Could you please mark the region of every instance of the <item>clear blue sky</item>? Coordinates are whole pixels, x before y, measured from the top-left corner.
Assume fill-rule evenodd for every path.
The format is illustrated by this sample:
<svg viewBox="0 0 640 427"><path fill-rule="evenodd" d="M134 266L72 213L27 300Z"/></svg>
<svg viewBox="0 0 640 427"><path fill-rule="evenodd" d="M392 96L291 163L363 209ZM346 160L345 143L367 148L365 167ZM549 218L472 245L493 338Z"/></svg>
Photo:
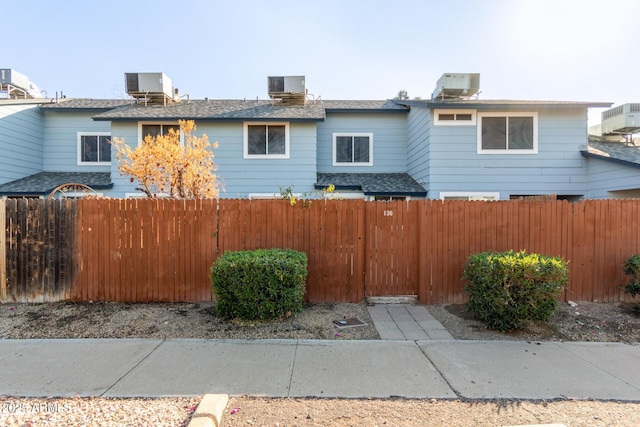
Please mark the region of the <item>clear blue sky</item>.
<svg viewBox="0 0 640 427"><path fill-rule="evenodd" d="M216 0L110 0L102 2L86 0L22 0L6 12L2 23L3 45L0 51L0 68L11 68L25 74L51 97L62 91L68 97L125 98L124 72L165 72L182 94L195 98L267 98L267 75L305 75L309 92L324 99L385 99L394 97L402 88L412 97L429 98L438 78L445 72L480 72L481 99L521 99L581 101L640 102L640 0L398 0L392 1L356 0L270 1Z"/></svg>

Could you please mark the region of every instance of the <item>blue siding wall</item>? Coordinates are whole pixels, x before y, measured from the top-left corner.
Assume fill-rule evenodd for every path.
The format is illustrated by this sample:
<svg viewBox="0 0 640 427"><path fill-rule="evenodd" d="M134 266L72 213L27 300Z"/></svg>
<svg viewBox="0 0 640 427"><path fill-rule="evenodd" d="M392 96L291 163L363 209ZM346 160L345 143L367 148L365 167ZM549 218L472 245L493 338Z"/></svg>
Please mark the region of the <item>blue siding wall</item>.
<svg viewBox="0 0 640 427"><path fill-rule="evenodd" d="M430 110L423 108L412 108L408 118L408 149L407 153L408 159L408 167L407 172L428 191L430 180L430 154L429 150L431 118Z"/></svg>
<svg viewBox="0 0 640 427"><path fill-rule="evenodd" d="M627 166L621 164L595 158L589 158L585 160L587 166L589 181L589 188L588 197L593 199L606 198L633 197L640 197L640 168Z"/></svg>
<svg viewBox="0 0 640 427"><path fill-rule="evenodd" d="M0 184L22 178L43 171L43 131L42 118L37 104L19 104L9 103L0 105Z"/></svg>
<svg viewBox="0 0 640 427"><path fill-rule="evenodd" d="M586 195L588 188L588 181L583 159L579 150L580 146L587 143L587 117L586 110L582 108L574 109L538 110L538 154L527 155L477 154L477 126L432 126L430 141L430 198L438 198L443 191L484 192L500 192L500 199L507 199L512 195L552 194L573 195Z"/></svg>
<svg viewBox="0 0 640 427"><path fill-rule="evenodd" d="M317 172L329 173L390 173L407 171L407 114L361 113L328 113L325 122L318 123ZM333 167L333 132L373 133L373 166Z"/></svg>
<svg viewBox="0 0 640 427"><path fill-rule="evenodd" d="M111 167L99 165L78 165L78 151L77 136L78 132L110 132L111 126L109 122L92 121L92 117L96 112L65 112L45 111L44 116L44 137L46 142L44 148L44 170L54 172L60 171L69 172L108 172Z"/></svg>
<svg viewBox="0 0 640 427"><path fill-rule="evenodd" d="M218 148L214 149L214 161L218 168L217 173L221 182L221 197L233 198L247 197L251 194L279 194L281 188L292 187L295 193L304 193L314 191L313 185L316 181L316 123L290 123L290 159L243 159L243 123L220 123L202 122L197 124L196 135L206 134L211 142L218 142ZM120 175L114 155L113 154L112 171L113 190L108 194L113 197L124 197L126 193L135 193L135 185L130 183L129 177ZM112 127L112 136L122 138L134 148L137 144L138 132L137 123L114 123Z"/></svg>

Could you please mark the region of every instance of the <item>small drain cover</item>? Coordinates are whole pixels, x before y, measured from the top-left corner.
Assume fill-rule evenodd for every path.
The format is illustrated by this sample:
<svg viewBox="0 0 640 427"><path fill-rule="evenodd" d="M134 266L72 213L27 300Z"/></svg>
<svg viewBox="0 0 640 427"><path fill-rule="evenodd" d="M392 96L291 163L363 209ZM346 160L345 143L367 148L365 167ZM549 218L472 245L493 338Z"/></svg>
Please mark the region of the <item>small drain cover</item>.
<svg viewBox="0 0 640 427"><path fill-rule="evenodd" d="M363 322L356 318L349 318L347 319L337 320L333 320L332 323L337 327L341 329L346 328L364 326L367 324Z"/></svg>

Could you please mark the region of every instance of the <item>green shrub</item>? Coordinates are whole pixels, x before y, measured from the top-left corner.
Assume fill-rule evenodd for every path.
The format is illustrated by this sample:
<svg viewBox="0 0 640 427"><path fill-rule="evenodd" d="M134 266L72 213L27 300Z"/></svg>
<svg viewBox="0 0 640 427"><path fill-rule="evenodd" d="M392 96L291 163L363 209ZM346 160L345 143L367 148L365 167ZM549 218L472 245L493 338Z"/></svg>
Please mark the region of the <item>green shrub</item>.
<svg viewBox="0 0 640 427"><path fill-rule="evenodd" d="M296 313L302 311L303 297L305 292L307 272L307 257L305 253L288 249L262 249L251 251L225 252L214 264L211 270L212 286L217 299L216 312L223 317L229 318L258 319L273 319L289 313Z"/></svg>
<svg viewBox="0 0 640 427"><path fill-rule="evenodd" d="M624 266L623 271L626 275L630 276L630 281L625 287L625 292L630 293L634 299L636 295L640 294L640 255L636 254L628 258L625 262Z"/></svg>
<svg viewBox="0 0 640 427"><path fill-rule="evenodd" d="M504 331L519 329L532 320L549 320L557 306L557 299L568 279L567 263L559 258L521 252L508 251L503 253L489 252L475 254L469 257L464 266L464 278L469 282L465 289L469 296L467 307L469 311L486 324L489 328Z"/></svg>

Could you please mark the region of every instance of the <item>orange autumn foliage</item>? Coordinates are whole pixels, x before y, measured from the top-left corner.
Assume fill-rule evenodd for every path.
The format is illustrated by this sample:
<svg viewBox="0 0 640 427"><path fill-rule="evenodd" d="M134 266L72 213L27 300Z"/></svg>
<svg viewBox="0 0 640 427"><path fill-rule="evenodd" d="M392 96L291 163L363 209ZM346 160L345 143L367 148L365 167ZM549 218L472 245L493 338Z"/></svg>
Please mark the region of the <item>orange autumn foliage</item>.
<svg viewBox="0 0 640 427"><path fill-rule="evenodd" d="M184 137L184 146L180 140L180 132L170 129L166 134L153 137L148 134L144 139L134 150L121 139L115 138L112 143L115 147L121 175L129 175L132 182L137 181L140 185L136 189L145 193L147 197L154 198L159 196L179 199L216 198L219 194L219 179L215 172L216 166L213 160L214 155L210 148L217 148L218 142L211 143L205 133L199 137L192 135L196 128L194 121L179 120L180 129Z"/></svg>

